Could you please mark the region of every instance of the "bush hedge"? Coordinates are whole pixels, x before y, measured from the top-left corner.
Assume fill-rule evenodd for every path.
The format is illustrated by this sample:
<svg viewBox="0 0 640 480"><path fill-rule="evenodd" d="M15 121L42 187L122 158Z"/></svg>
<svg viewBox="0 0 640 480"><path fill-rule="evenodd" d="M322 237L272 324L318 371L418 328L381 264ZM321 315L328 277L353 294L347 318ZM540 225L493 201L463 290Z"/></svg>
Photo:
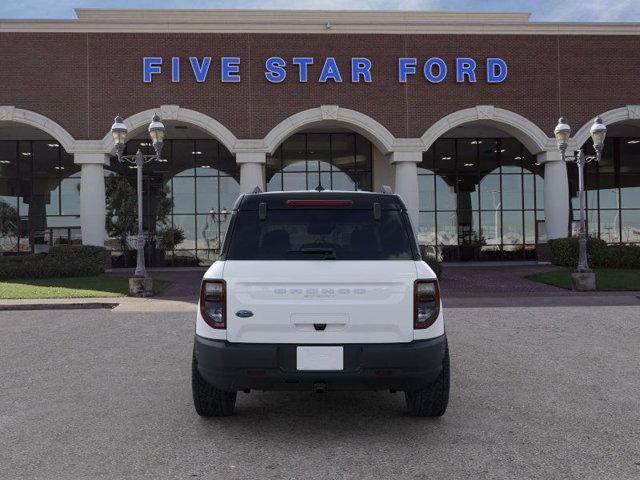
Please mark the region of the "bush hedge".
<svg viewBox="0 0 640 480"><path fill-rule="evenodd" d="M49 253L24 255L0 256L0 279L32 278L63 277L94 276L105 272L107 253L106 248L94 246L84 246L58 245L50 248Z"/></svg>
<svg viewBox="0 0 640 480"><path fill-rule="evenodd" d="M640 247L631 245L608 245L605 241L590 236L587 240L587 254L589 265L593 267L622 268L640 268ZM563 238L549 241L551 252L551 262L555 265L569 267L576 267L578 262L579 250L579 243L577 238Z"/></svg>

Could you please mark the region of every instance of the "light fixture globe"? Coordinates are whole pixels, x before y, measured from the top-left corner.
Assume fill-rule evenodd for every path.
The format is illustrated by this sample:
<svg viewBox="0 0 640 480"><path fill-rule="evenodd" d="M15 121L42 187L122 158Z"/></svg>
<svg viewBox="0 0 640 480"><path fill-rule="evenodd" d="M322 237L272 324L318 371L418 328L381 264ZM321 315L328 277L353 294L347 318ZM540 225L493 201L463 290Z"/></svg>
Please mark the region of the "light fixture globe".
<svg viewBox="0 0 640 480"><path fill-rule="evenodd" d="M116 146L120 145L124 146L126 142L126 138L127 136L128 130L122 118L119 115L115 117L114 122L111 128L111 132Z"/></svg>
<svg viewBox="0 0 640 480"><path fill-rule="evenodd" d="M594 147L597 152L601 151L604 145L604 142L606 137L607 129L600 117L597 117L594 122L590 129L590 133L593 143Z"/></svg>
<svg viewBox="0 0 640 480"><path fill-rule="evenodd" d="M148 129L150 137L153 142L163 142L165 133L165 127L161 120L159 115L155 114L152 119L151 123L149 125Z"/></svg>
<svg viewBox="0 0 640 480"><path fill-rule="evenodd" d="M554 134L559 148L561 152L567 151L566 150L571 133L571 127L569 126L565 117L561 117L557 125L554 130Z"/></svg>

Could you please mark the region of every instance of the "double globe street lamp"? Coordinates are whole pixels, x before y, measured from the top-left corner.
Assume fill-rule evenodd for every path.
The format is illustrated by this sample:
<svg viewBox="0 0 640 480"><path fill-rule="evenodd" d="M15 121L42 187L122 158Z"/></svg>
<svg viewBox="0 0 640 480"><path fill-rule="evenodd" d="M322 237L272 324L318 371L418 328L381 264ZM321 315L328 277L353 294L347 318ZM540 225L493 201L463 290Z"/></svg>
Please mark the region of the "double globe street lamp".
<svg viewBox="0 0 640 480"><path fill-rule="evenodd" d="M561 117L558 124L555 128L554 133L563 161L574 162L578 168L580 214L579 229L579 258L576 271L572 275L572 284L574 289L582 291L595 290L595 275L589 267L587 256L587 238L585 210L584 166L593 161L597 162L601 160L607 129L600 117L596 118L590 129L590 133L596 154L595 156L586 156L582 148L570 154L566 154L572 129L568 124L566 118Z"/></svg>
<svg viewBox="0 0 640 480"><path fill-rule="evenodd" d="M114 141L118 160L135 166L137 173L137 199L138 221L138 234L136 239L137 261L134 277L129 280L129 286L130 294L138 296L152 296L152 281L149 277L146 270L144 253L145 239L143 231L143 199L142 170L144 164L156 160L160 160L165 136L165 128L159 115L155 114L148 127L149 134L155 153L151 155L144 155L139 148L135 155L124 155L125 146L127 138L128 130L121 116L116 116L111 131Z"/></svg>

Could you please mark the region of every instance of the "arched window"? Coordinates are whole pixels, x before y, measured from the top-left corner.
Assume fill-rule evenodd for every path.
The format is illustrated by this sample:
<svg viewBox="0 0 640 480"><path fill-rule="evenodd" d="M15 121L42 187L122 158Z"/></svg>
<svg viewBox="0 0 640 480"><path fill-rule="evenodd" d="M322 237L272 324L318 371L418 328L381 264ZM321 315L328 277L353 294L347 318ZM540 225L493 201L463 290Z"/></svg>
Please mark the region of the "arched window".
<svg viewBox="0 0 640 480"><path fill-rule="evenodd" d="M267 190L271 191L292 190L312 190L320 186L328 190L372 190L372 145L365 137L354 133L300 133L293 135L283 142L273 155L267 158L266 170Z"/></svg>

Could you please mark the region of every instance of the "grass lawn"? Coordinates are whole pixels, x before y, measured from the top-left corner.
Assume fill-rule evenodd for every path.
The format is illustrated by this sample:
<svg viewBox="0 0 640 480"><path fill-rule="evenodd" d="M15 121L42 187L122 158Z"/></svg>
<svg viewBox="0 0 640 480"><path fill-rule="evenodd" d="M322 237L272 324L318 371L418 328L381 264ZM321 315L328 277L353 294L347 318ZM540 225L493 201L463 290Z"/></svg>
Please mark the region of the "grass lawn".
<svg viewBox="0 0 640 480"><path fill-rule="evenodd" d="M50 278L26 279L19 279L0 281L0 299L37 299L70 298L113 297L125 296L128 294L128 278L124 277L106 276L105 275L90 277ZM159 293L166 289L172 282L154 279L154 293Z"/></svg>
<svg viewBox="0 0 640 480"><path fill-rule="evenodd" d="M596 274L596 287L598 291L633 291L640 290L640 270L636 269L616 269L596 268L594 270ZM531 280L567 289L571 289L571 275L572 269L565 269L555 271L535 274L525 277Z"/></svg>

